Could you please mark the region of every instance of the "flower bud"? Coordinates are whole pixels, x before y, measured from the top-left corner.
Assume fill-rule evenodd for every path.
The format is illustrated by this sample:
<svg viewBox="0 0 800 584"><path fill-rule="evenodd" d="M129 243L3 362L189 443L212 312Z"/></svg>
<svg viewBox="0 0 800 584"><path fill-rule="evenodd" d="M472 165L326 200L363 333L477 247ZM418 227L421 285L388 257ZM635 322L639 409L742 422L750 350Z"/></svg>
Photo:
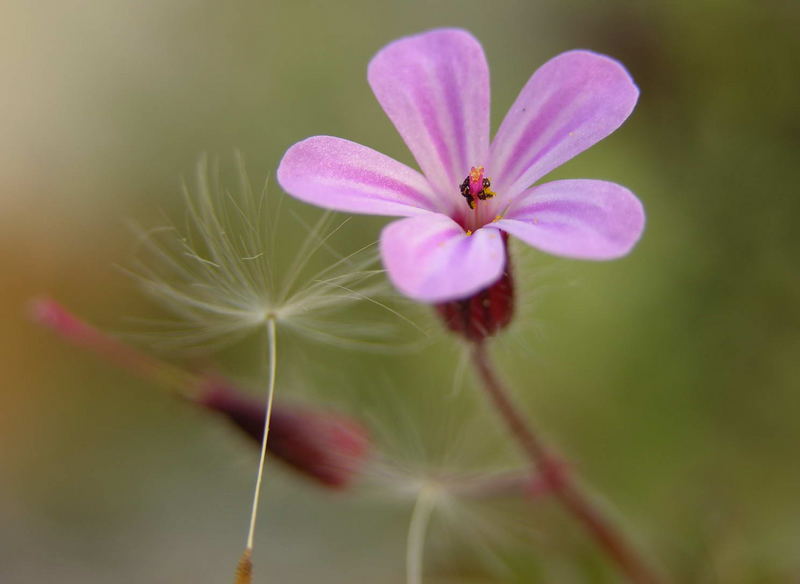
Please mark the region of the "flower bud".
<svg viewBox="0 0 800 584"><path fill-rule="evenodd" d="M514 312L514 287L510 257L508 252L507 237L504 234L505 264L504 271L499 279L488 287L467 298L443 303L436 305L437 312L448 329L472 342L479 342L498 333L511 323Z"/></svg>
<svg viewBox="0 0 800 584"><path fill-rule="evenodd" d="M273 404L268 445L271 453L295 470L331 488L346 488L354 479L367 457L370 443L366 430L359 424L343 415L304 407ZM263 437L265 410L265 404L232 388L219 380L208 384L195 402L226 417L237 427L255 441L260 443Z"/></svg>

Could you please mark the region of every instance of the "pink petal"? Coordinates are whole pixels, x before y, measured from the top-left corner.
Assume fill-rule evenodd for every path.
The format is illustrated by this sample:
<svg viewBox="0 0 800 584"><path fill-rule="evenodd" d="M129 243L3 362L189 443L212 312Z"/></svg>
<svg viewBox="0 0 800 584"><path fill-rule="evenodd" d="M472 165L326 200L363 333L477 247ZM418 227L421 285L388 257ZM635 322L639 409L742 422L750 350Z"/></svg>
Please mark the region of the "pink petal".
<svg viewBox="0 0 800 584"><path fill-rule="evenodd" d="M505 261L504 246L501 234L491 229L480 229L468 236L461 227L447 216L438 214L430 214L425 216L413 217L394 222L383 228L380 245L383 261L391 281L404 294L418 301L436 303L468 297L493 283L501 276Z"/></svg>
<svg viewBox="0 0 800 584"><path fill-rule="evenodd" d="M458 203L460 185L472 166L483 165L488 154L489 136L489 107L490 99L488 66L481 46L475 38L466 31L453 29L439 29L398 40L383 48L371 61L368 70L368 80L378 100L411 151L423 172L438 192L446 198L452 195L451 204Z"/></svg>
<svg viewBox="0 0 800 584"><path fill-rule="evenodd" d="M520 195L504 218L489 225L503 230L519 238L532 246L556 255L582 259L603 260L616 258L627 254L638 240L643 230L645 218L641 202L627 189L614 183L594 180L562 180L542 184L526 191Z"/></svg>
<svg viewBox="0 0 800 584"><path fill-rule="evenodd" d="M625 68L618 62L608 57L587 51L571 51L555 57L538 69L525 86L506 116L493 141L487 173L492 177L494 190L500 194L506 193L510 196L523 190L552 170L604 138L618 128L631 113L637 101L639 92Z"/></svg>
<svg viewBox="0 0 800 584"><path fill-rule="evenodd" d="M396 216L410 216L436 210L435 200L429 184L420 173L391 158L359 144L338 138L326 136L315 136L294 144L284 155L277 172L277 179L283 189L293 196L306 202L326 208L357 213Z"/></svg>
<svg viewBox="0 0 800 584"><path fill-rule="evenodd" d="M381 153L356 143L329 136L315 136L297 143L287 150L278 168L278 181L286 192L302 201L330 209L375 215L408 216L437 210L437 203L429 184L419 172Z"/></svg>

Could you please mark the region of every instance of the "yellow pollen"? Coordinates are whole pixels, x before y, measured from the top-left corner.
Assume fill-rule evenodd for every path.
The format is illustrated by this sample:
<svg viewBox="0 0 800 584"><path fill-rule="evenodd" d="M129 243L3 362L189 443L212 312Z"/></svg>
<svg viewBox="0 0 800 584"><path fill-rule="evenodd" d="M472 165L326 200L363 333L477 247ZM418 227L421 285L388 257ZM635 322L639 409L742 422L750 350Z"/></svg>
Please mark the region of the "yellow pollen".
<svg viewBox="0 0 800 584"><path fill-rule="evenodd" d="M473 231L471 230L467 230L466 233L467 236L471 236L473 233Z"/></svg>
<svg viewBox="0 0 800 584"><path fill-rule="evenodd" d="M493 222L496 222L502 219L503 218L502 215L496 215L493 220Z"/></svg>

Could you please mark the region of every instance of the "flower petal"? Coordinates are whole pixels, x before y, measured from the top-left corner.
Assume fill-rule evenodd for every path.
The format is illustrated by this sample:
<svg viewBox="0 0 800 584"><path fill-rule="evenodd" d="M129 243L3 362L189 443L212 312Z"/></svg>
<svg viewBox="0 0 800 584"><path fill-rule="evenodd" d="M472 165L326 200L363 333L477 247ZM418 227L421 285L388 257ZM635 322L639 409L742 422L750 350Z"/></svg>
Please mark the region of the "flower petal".
<svg viewBox="0 0 800 584"><path fill-rule="evenodd" d="M519 193L552 170L604 138L618 128L631 113L637 101L639 92L625 68L618 62L608 57L587 51L579 50L564 53L550 60L536 71L526 84L506 116L492 143L489 166L495 192L510 194Z"/></svg>
<svg viewBox="0 0 800 584"><path fill-rule="evenodd" d="M306 202L326 208L357 213L396 216L409 216L436 210L435 200L429 184L420 173L393 159L364 146L344 139L326 136L315 136L294 144L285 154L277 171L277 179L283 189L293 196Z"/></svg>
<svg viewBox="0 0 800 584"><path fill-rule="evenodd" d="M480 229L468 236L461 227L447 216L438 214L429 215L408 218L388 224L382 232L380 245L383 261L391 281L404 294L418 301L436 303L468 297L493 283L501 276L505 261L504 245L501 234L492 229Z"/></svg>
<svg viewBox="0 0 800 584"><path fill-rule="evenodd" d="M644 212L640 201L626 188L611 182L591 180L562 180L542 184L526 191L520 195L504 218L487 226L499 228L521 239L532 246L556 255L582 259L601 260L613 259L627 254L638 240L644 228Z"/></svg>
<svg viewBox="0 0 800 584"><path fill-rule="evenodd" d="M490 98L488 65L481 46L475 38L466 31L454 29L440 29L396 40L378 52L368 66L368 80L379 102L411 151L424 174L438 192L446 197L452 192L452 204L459 200L458 187L468 173L471 166L484 164L488 154L489 138L489 106Z"/></svg>

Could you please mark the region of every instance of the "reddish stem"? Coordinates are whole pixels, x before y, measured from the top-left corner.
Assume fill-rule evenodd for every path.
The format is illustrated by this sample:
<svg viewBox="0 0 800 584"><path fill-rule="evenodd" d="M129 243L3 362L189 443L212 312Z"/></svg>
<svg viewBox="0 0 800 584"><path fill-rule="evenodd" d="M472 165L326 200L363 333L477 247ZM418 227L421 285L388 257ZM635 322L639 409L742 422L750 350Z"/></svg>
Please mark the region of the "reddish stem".
<svg viewBox="0 0 800 584"><path fill-rule="evenodd" d="M30 308L33 320L53 330L74 345L91 351L118 366L146 380L165 385L175 390L184 397L193 396L200 382L200 378L143 353L111 336L80 319L54 300L43 298L33 302Z"/></svg>
<svg viewBox="0 0 800 584"><path fill-rule="evenodd" d="M659 584L663 581L634 548L625 537L593 503L571 474L563 471L563 466L535 432L529 422L514 403L495 371L485 341L473 342L473 357L485 390L497 411L506 423L510 432L532 463L550 483L550 491L561 503L583 526L595 541L629 579L636 584Z"/></svg>
<svg viewBox="0 0 800 584"><path fill-rule="evenodd" d="M552 490L553 481L551 477L542 475L531 476L530 471L519 472L515 471L490 476L470 477L447 477L448 491L457 495L473 499L489 499L501 497L520 497L534 499L550 494Z"/></svg>

